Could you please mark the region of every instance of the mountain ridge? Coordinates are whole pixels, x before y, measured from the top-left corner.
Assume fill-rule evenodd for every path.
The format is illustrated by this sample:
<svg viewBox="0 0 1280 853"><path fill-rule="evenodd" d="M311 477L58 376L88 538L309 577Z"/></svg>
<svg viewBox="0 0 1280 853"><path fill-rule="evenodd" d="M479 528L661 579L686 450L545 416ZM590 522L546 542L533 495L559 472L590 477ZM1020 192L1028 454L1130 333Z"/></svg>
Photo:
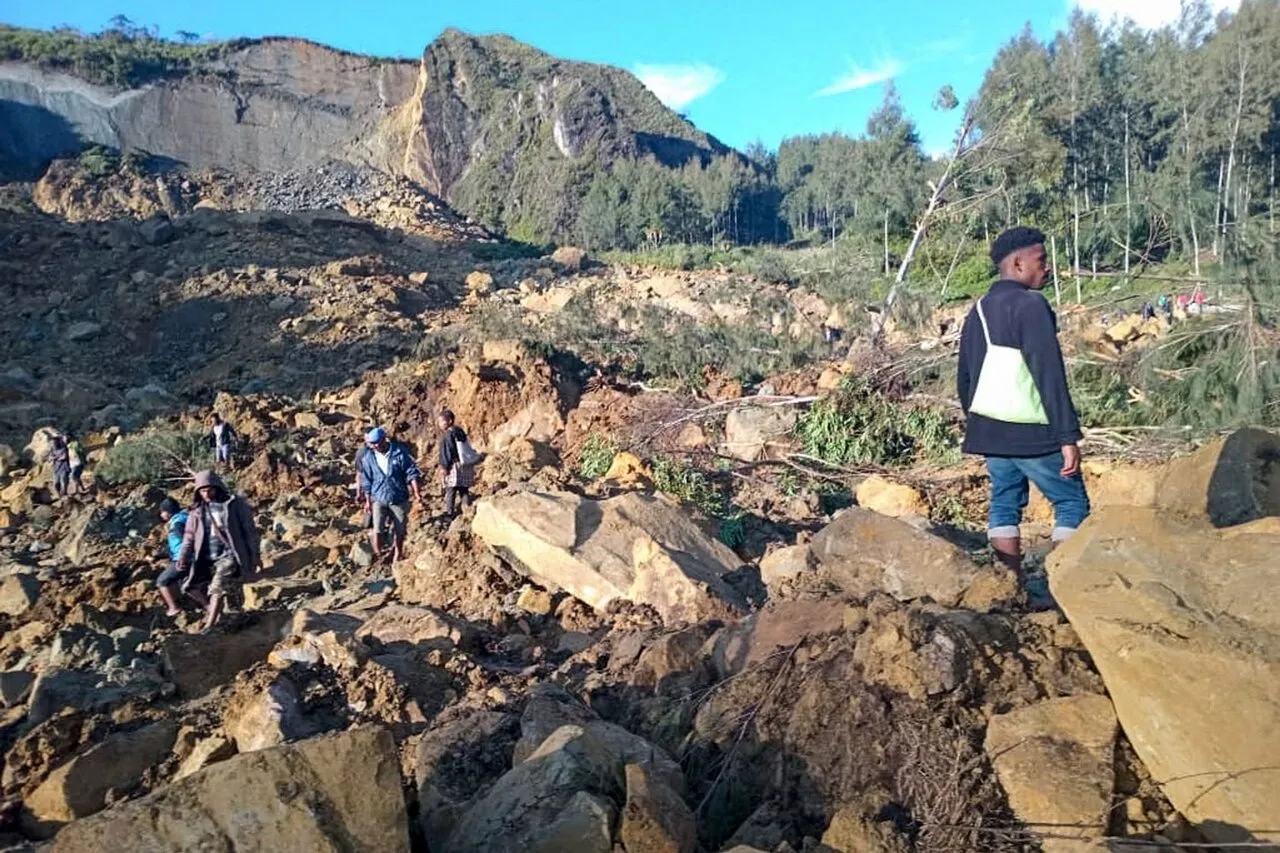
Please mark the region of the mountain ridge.
<svg viewBox="0 0 1280 853"><path fill-rule="evenodd" d="M450 27L428 44L419 60L371 57L293 37L276 36L195 47L160 41L173 57L133 59L126 72L92 70L83 43L60 41L66 34L44 34L65 51L82 50L72 60L13 46L24 33L37 40L40 33L5 28L0 48L0 142L0 174L33 179L54 159L74 155L90 143L123 150L139 149L181 168L265 171L317 167L333 160L409 178L481 221L542 240L564 233L573 223L593 176L622 159L652 158L670 169L736 153L663 105L631 72L608 65L561 59L505 35L475 35ZM109 42L136 54L147 46L127 39ZM125 76L139 84L110 85L110 73Z"/></svg>

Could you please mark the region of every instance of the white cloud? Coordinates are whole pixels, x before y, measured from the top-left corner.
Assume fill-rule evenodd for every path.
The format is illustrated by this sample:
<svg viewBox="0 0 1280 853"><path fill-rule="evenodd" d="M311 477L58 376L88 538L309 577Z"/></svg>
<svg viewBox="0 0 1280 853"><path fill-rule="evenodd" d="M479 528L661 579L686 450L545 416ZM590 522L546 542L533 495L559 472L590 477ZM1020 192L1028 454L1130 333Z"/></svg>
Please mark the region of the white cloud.
<svg viewBox="0 0 1280 853"><path fill-rule="evenodd" d="M827 86L814 94L818 97L823 97L846 93L870 87L886 82L901 73L903 65L895 59L888 59L870 68L862 68L855 65Z"/></svg>
<svg viewBox="0 0 1280 853"><path fill-rule="evenodd" d="M703 63L660 65L637 64L634 69L635 76L669 108L679 111L710 92L724 81L726 75L719 69Z"/></svg>
<svg viewBox="0 0 1280 853"><path fill-rule="evenodd" d="M1114 18L1129 19L1141 27L1149 29L1157 29L1178 20L1180 9L1180 0L1068 0L1068 8L1075 6L1087 12L1096 13L1102 22L1108 22ZM1239 8L1240 0L1209 0L1209 5L1215 14L1222 10Z"/></svg>

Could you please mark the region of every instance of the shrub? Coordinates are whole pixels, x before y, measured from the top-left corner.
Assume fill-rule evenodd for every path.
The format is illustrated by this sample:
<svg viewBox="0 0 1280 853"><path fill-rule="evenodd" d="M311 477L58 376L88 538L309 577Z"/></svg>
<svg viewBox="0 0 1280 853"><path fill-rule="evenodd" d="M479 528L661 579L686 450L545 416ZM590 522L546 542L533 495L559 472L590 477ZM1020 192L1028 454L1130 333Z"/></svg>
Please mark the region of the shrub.
<svg viewBox="0 0 1280 853"><path fill-rule="evenodd" d="M93 177L103 177L117 173L120 169L121 163L119 155L112 150L100 145L92 145L81 152L77 159L77 163L81 170Z"/></svg>
<svg viewBox="0 0 1280 853"><path fill-rule="evenodd" d="M216 60L251 43L249 39L193 44L176 42L158 38L153 31L127 24L92 35L64 28L52 31L31 30L0 25L0 60L30 62L43 68L70 73L92 83L124 87L135 87L153 81L209 71Z"/></svg>
<svg viewBox="0 0 1280 853"><path fill-rule="evenodd" d="M741 509L733 505L729 491L718 485L706 474L687 462L682 462L662 455L652 459L653 478L655 489L695 508L717 521L717 536L723 544L731 548L740 547L746 540L747 517Z"/></svg>
<svg viewBox="0 0 1280 853"><path fill-rule="evenodd" d="M579 475L585 480L593 480L605 475L611 467L619 449L615 443L596 433L591 433L583 444L579 458Z"/></svg>
<svg viewBox="0 0 1280 853"><path fill-rule="evenodd" d="M946 463L958 461L959 454L955 432L944 414L933 409L910 405L892 400L872 387L862 377L850 377L832 394L816 402L797 422L796 433L806 454L833 465L865 464L900 465L926 459Z"/></svg>
<svg viewBox="0 0 1280 853"><path fill-rule="evenodd" d="M211 457L203 433L195 431L166 431L160 430L126 438L109 448L103 461L95 470L95 475L110 483L158 483L189 479L194 471L209 467Z"/></svg>

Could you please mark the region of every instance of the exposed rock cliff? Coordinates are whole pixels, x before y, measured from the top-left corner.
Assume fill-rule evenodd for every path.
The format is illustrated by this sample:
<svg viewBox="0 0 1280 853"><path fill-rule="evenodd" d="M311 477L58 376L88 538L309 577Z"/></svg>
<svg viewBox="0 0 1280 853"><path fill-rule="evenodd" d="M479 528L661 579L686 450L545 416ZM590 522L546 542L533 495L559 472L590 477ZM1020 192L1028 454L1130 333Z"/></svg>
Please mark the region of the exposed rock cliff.
<svg viewBox="0 0 1280 853"><path fill-rule="evenodd" d="M409 134L402 167L406 174L478 218L505 222L510 227L536 222L566 225L577 200L571 188L585 190L592 170L620 158L652 155L670 167L728 152L727 148L668 109L630 73L604 65L562 61L505 36L474 37L449 29L426 49L414 96L401 112L398 123Z"/></svg>
<svg viewBox="0 0 1280 853"><path fill-rule="evenodd" d="M182 76L120 90L24 63L0 63L0 175L35 177L55 158L73 155L89 142L122 150L141 149L184 168L269 172L318 166L335 160L407 176L480 220L504 224L520 235L546 237L569 226L593 173L618 159L651 155L671 167L730 151L667 108L631 74L613 67L560 60L504 36L475 37L449 29L426 49L421 62L374 60L294 39L268 39L251 43Z"/></svg>
<svg viewBox="0 0 1280 853"><path fill-rule="evenodd" d="M270 171L308 166L336 159L388 169L398 158L377 130L379 123L412 94L418 73L413 63L376 61L290 38L255 42L213 65L212 72L121 91L95 85L71 76L16 63L0 63L0 163L8 161L8 171L29 175L39 172L51 159L76 153L87 141L119 149L139 148L193 169L221 168Z"/></svg>

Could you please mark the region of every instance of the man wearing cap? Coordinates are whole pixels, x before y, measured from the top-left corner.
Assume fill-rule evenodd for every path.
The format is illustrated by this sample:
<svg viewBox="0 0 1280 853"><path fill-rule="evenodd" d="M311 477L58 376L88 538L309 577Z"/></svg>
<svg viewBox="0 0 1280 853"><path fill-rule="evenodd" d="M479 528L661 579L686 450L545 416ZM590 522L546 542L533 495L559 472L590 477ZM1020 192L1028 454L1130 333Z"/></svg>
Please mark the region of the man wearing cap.
<svg viewBox="0 0 1280 853"><path fill-rule="evenodd" d="M212 629L222 612L224 599L242 582L244 574L257 572L260 567L260 537L254 522L253 512L244 497L230 493L214 471L202 471L195 475L195 499L186 524L182 546L178 560L179 570L188 574L181 588L189 595L199 578L209 577L208 598L204 631Z"/></svg>
<svg viewBox="0 0 1280 853"><path fill-rule="evenodd" d="M360 456L357 461L358 493L365 496L366 512L371 514L373 524L368 537L376 560L382 558L381 533L389 519L393 536L392 561L398 561L402 555L410 497L420 502L419 480L422 474L404 443L391 441L382 427L375 427L366 434L365 441L369 451Z"/></svg>
<svg viewBox="0 0 1280 853"><path fill-rule="evenodd" d="M990 253L1000 276L969 313L962 330L957 383L959 399L967 417L963 451L984 456L992 485L988 537L999 560L1017 572L1022 564L1020 525L1031 482L1053 504L1055 512L1054 542L1068 538L1089 514L1090 506L1081 473L1079 442L1082 437L1078 416L1071 399L1053 311L1040 292L1047 278L1045 235L1035 228L1015 227L1003 233L993 242Z"/></svg>

